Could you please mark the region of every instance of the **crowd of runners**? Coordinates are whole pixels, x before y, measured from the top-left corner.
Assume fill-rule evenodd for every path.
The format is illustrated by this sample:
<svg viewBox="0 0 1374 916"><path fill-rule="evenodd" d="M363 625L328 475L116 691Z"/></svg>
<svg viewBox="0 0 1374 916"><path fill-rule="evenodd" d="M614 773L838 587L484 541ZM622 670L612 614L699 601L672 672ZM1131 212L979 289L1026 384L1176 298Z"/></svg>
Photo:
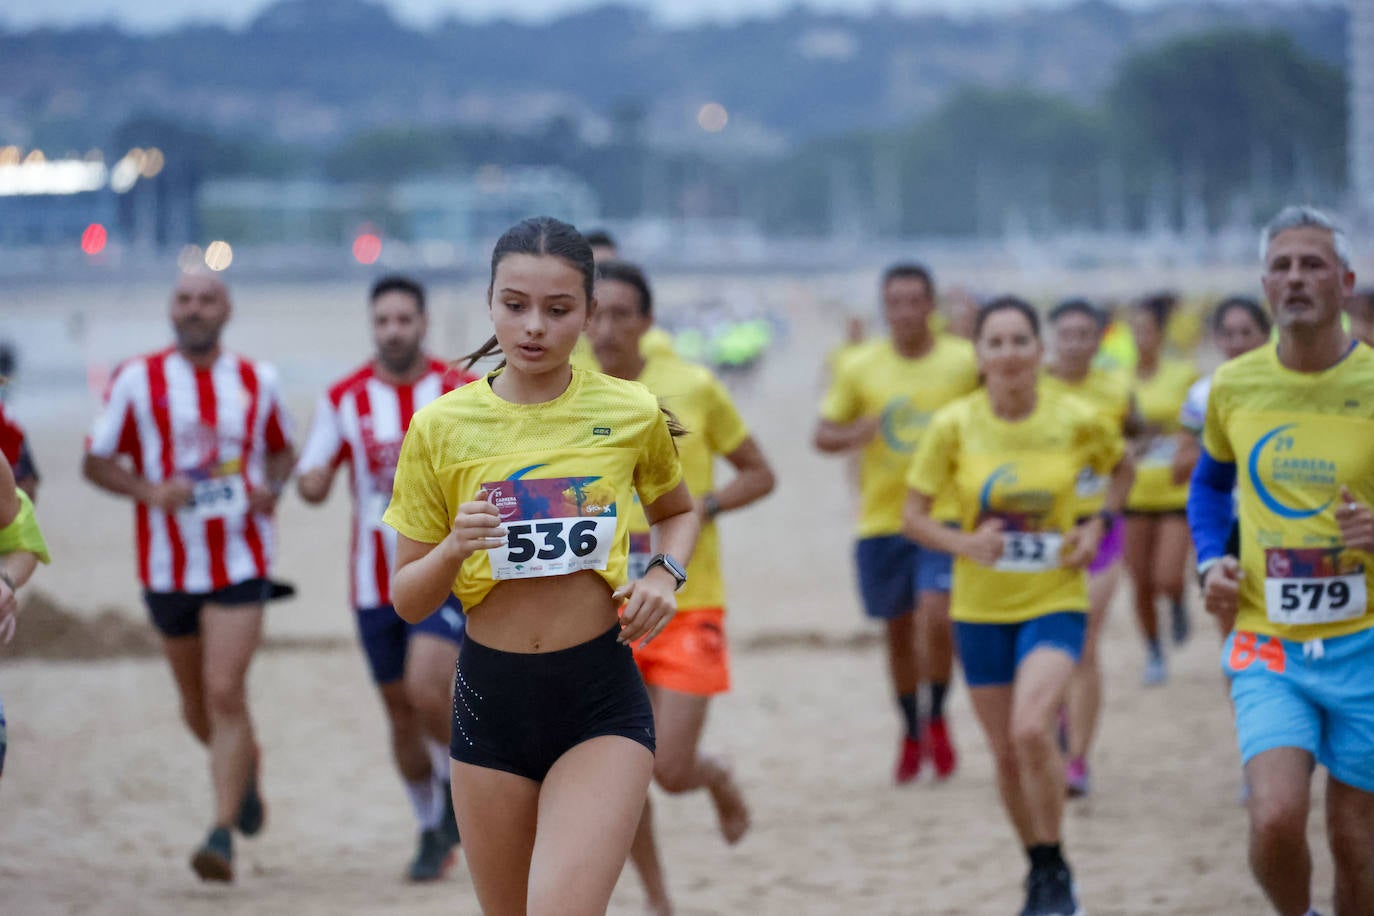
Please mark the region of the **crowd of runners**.
<svg viewBox="0 0 1374 916"><path fill-rule="evenodd" d="M648 786L676 794L703 789L729 845L751 828L746 790L724 759L700 748L710 701L731 687L718 517L767 497L776 482L766 451L713 371L684 358L656 324L653 288L644 270L560 220L539 217L511 227L494 246L487 299L492 338L455 362L426 350L427 292L413 278L382 276L366 298L375 352L322 393L300 449L273 367L221 347L232 310L229 288L214 274L183 274L170 296L173 345L119 365L85 446L85 478L133 503L137 573L193 738L206 748L212 800L189 863L204 881L234 881L234 835L254 837L269 820L247 683L267 604L294 591L273 577L275 507L292 490L309 504L324 503L343 467L354 507L347 574L358 637L385 712L394 762L414 813L418 845L405 870L410 881L438 880L462 850L483 913L603 913L626 861L633 863L653 914L672 912ZM1208 377L1168 340L1178 299L1152 294L1117 310L1080 298L1041 308L1009 295L939 313L935 275L918 262L892 265L878 282L884 330L865 340L860 330L832 356L812 440L818 451L855 458L859 494L853 556L859 607L881 624L898 729L894 783L955 778L960 762L946 703L959 670L993 760L999 801L1027 858L1024 916L1083 914L1061 832L1066 799L1092 793L1090 757L1104 705L1098 651L1105 616L1125 572L1142 644L1141 689L1167 681L1170 647L1200 637L1186 598L1190 576L1219 628L1243 766L1252 872L1280 916L1314 913L1306 825L1315 765L1327 769L1327 826L1339 916L1374 912L1374 295L1356 293L1348 239L1321 211L1291 206L1264 229L1261 248L1264 300L1230 297L1211 307L1207 326L1225 362ZM24 584L48 555L34 511L39 475L22 433L0 404L0 640L13 634ZM1126 364L1106 347L1124 325L1134 342Z"/></svg>

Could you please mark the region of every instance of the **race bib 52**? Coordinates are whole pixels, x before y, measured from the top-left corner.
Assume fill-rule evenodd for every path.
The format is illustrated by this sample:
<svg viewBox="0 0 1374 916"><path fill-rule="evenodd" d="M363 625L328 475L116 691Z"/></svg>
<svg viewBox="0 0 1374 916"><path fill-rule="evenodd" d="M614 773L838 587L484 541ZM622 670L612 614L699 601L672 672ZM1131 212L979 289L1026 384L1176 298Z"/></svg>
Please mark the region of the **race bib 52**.
<svg viewBox="0 0 1374 916"><path fill-rule="evenodd" d="M197 516L203 519L222 518L245 515L248 510L247 492L244 479L237 474L221 476L212 476L193 482L191 500L188 508Z"/></svg>
<svg viewBox="0 0 1374 916"><path fill-rule="evenodd" d="M1008 572L1036 573L1058 568L1063 539L1062 534L1054 532L1007 532L1003 534L1004 540L1003 552L993 569Z"/></svg>

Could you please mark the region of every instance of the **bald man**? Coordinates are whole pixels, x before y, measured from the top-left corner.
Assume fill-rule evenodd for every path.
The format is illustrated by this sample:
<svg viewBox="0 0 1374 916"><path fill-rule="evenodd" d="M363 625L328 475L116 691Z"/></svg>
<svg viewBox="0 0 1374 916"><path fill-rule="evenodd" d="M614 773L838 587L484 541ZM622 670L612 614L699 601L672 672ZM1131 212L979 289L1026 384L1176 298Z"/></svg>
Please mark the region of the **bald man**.
<svg viewBox="0 0 1374 916"><path fill-rule="evenodd" d="M191 274L180 276L169 299L175 346L127 360L116 370L86 446L83 473L95 486L134 502L138 569L150 618L157 629L178 690L183 718L194 737L208 750L214 801L212 828L190 861L203 881L233 881L232 828L250 837L262 828L266 815L257 784L259 754L247 702L246 674L260 639L265 602L285 590L268 579L274 550L273 511L294 462L294 450L274 368L222 349L221 335L233 311L227 287L213 275Z"/></svg>

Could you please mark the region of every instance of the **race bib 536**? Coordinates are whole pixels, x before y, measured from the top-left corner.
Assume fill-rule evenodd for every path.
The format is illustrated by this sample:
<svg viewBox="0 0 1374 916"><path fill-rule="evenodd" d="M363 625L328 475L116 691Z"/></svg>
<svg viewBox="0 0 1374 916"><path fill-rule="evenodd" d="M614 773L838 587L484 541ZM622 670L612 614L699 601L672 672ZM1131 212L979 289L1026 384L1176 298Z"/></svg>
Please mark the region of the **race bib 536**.
<svg viewBox="0 0 1374 916"><path fill-rule="evenodd" d="M615 537L617 520L614 489L600 477L565 477L498 481L483 484L487 499L495 505L508 534L505 545L487 550L493 577L499 580L556 576L584 570L606 570Z"/></svg>

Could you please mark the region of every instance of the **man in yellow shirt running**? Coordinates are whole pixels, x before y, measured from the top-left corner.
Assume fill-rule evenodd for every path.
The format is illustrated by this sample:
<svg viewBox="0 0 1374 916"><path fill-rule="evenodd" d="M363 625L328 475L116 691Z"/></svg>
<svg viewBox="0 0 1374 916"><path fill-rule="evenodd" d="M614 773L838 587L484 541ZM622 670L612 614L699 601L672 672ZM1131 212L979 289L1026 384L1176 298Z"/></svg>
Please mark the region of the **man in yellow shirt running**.
<svg viewBox="0 0 1374 916"><path fill-rule="evenodd" d="M1222 651L1223 668L1230 679L1236 727L1249 793L1250 865L1257 880L1280 916L1312 915L1312 863L1306 836L1314 765L1327 768L1326 832L1335 866L1334 908L1337 914L1374 913L1374 603L1374 374L1374 350L1354 342L1341 326L1342 303L1355 283L1347 241L1329 217L1309 207L1288 207L1263 232L1264 288L1280 334L1277 344L1262 346L1221 366L1215 374L1187 506L1206 607L1229 633ZM1239 517L1240 555L1227 546L1234 489Z"/></svg>
<svg viewBox="0 0 1374 916"><path fill-rule="evenodd" d="M642 344L653 323L653 294L641 269L624 261L598 262L597 305L588 334L604 373L644 384L683 425L687 433L676 440L686 483L696 505L701 527L696 547L686 571L687 579L677 597L678 613L652 644L636 649L635 656L652 701L658 739L654 777L662 789L673 794L706 788L714 804L723 837L733 845L749 827L749 812L729 766L718 758L698 753L710 699L729 690L729 661L725 627L725 594L720 568L716 516L755 503L771 491L775 481L769 463L742 420L724 386L707 369L667 354L644 355ZM651 912L668 914L672 910L653 835L651 808L647 801L630 856L644 883ZM648 523L637 504L632 511L630 542L630 576L636 577L654 553ZM716 456L724 457L737 472L725 485L717 487L712 468Z"/></svg>
<svg viewBox="0 0 1374 916"><path fill-rule="evenodd" d="M813 442L819 451L832 454L860 453L860 510L855 557L862 600L867 615L885 622L890 677L905 728L894 778L901 785L918 777L923 756L929 755L938 778L948 777L956 768L956 757L944 720L944 703L952 666L953 649L948 613L951 576L949 555L916 545L902 534L907 468L930 419L939 408L977 388L979 379L972 346L965 340L935 333L930 326L936 300L933 278L924 266L900 263L885 271L881 288L883 310L889 333L847 349L835 362L830 385L822 404ZM923 622L926 677L931 689L924 727L917 702L921 679L917 618ZM935 518L953 524L958 510L947 494L936 502Z"/></svg>

